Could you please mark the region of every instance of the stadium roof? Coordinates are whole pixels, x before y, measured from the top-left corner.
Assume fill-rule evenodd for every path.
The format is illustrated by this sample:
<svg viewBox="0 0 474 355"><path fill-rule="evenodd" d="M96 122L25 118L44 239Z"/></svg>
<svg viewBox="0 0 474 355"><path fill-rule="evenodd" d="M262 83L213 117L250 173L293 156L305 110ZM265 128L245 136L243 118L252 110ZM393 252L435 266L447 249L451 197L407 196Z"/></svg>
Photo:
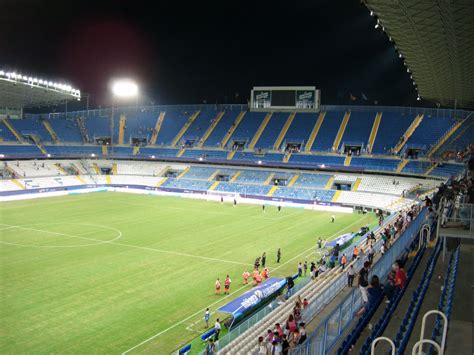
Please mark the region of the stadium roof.
<svg viewBox="0 0 474 355"><path fill-rule="evenodd" d="M447 106L454 106L457 99L457 107L474 108L474 0L468 0L396 0L392 1L382 0L362 0L372 13L378 20L378 27L385 31L398 50L400 57L404 60L421 97L428 100Z"/></svg>
<svg viewBox="0 0 474 355"><path fill-rule="evenodd" d="M75 99L80 101L81 95L80 91L66 84L54 82L29 76L25 76L12 72L0 71L0 107L7 107L13 109L18 109L22 108L55 104Z"/></svg>

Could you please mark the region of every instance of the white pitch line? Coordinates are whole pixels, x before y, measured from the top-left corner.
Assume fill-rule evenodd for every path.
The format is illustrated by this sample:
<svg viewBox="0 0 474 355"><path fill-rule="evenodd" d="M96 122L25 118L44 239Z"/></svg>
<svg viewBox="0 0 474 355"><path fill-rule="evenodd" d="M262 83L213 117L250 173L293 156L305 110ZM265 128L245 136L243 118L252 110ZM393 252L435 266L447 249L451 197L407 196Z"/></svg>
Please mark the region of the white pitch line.
<svg viewBox="0 0 474 355"><path fill-rule="evenodd" d="M16 226L4 224L0 224L9 228L15 228L19 229L35 231L64 236L73 238L77 238L86 240L100 242L96 244L110 244L124 246L137 249L152 251L170 254L201 259L206 260L215 261L225 263L235 264L249 266L250 264L243 263L235 261L227 260L202 256L172 251L163 250L149 247L138 246L129 244L122 243L111 241L105 241L92 238L83 237L64 233L50 231L27 227L20 226ZM9 242L5 244L10 244Z"/></svg>
<svg viewBox="0 0 474 355"><path fill-rule="evenodd" d="M213 303L202 309L182 320L163 330L129 349L123 352L122 355L124 355L138 348L161 335L169 331L182 324L201 313L207 309L219 303L223 300L233 295L241 290L249 285L244 285L235 291ZM280 268L314 248L314 245L301 253L290 259L284 263L273 269L272 268L272 272ZM341 231L354 225L361 222L361 219L351 224L342 228L337 232L328 238L330 239L338 235Z"/></svg>

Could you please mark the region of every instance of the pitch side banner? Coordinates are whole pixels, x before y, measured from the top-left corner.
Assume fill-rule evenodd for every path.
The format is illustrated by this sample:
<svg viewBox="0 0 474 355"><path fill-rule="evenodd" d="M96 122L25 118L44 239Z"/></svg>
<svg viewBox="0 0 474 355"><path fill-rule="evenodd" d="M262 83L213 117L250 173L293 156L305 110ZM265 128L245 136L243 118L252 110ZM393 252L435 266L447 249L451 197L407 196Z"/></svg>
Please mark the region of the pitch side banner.
<svg viewBox="0 0 474 355"><path fill-rule="evenodd" d="M342 235L335 239L327 243L326 246L333 247L337 244L338 244L341 246L352 239L354 234L352 233L349 233Z"/></svg>
<svg viewBox="0 0 474 355"><path fill-rule="evenodd" d="M276 278L272 277L260 285L255 287L251 290L245 293L241 296L227 304L218 309L219 312L228 313L232 314L235 317L237 317L244 313L248 311L259 304L264 300L273 295L286 285L286 279L282 278Z"/></svg>

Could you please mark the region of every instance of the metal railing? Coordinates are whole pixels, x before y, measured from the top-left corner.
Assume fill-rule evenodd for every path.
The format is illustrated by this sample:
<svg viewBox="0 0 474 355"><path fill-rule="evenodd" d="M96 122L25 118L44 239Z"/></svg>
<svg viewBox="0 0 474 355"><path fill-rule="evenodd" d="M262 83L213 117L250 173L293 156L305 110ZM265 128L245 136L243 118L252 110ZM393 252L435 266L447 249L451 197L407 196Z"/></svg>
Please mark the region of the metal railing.
<svg viewBox="0 0 474 355"><path fill-rule="evenodd" d="M362 299L360 291L355 287L351 292L322 322L313 333L310 334L307 341L292 352L293 355L320 354L326 354L330 352L350 323L355 316L355 310L359 310L362 304ZM414 237L420 230L425 220L426 212L425 208L386 252L383 257L376 261L370 271L371 276L375 274L381 277L389 272L394 261L403 253ZM374 247L375 250L380 250L382 241L378 240ZM345 276L342 280L346 281Z"/></svg>
<svg viewBox="0 0 474 355"><path fill-rule="evenodd" d="M219 339L219 348L222 349L241 335L272 312L276 310L280 305L282 305L278 299L275 299L249 318L230 330L230 331ZM310 282L310 277L304 278L291 289L286 295L290 297L294 294L300 290ZM205 351L203 351L199 354L205 354Z"/></svg>

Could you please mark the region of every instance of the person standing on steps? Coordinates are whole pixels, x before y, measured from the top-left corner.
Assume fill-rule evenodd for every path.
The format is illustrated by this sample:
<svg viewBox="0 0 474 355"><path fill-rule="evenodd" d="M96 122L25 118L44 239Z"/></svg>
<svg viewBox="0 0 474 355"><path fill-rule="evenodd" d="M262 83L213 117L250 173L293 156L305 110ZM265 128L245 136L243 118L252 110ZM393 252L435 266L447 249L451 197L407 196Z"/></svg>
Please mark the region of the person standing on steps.
<svg viewBox="0 0 474 355"><path fill-rule="evenodd" d="M282 249L278 248L277 255L277 263L280 263L281 255L281 250Z"/></svg>
<svg viewBox="0 0 474 355"><path fill-rule="evenodd" d="M263 252L261 259L261 264L264 269L266 262L266 252Z"/></svg>

